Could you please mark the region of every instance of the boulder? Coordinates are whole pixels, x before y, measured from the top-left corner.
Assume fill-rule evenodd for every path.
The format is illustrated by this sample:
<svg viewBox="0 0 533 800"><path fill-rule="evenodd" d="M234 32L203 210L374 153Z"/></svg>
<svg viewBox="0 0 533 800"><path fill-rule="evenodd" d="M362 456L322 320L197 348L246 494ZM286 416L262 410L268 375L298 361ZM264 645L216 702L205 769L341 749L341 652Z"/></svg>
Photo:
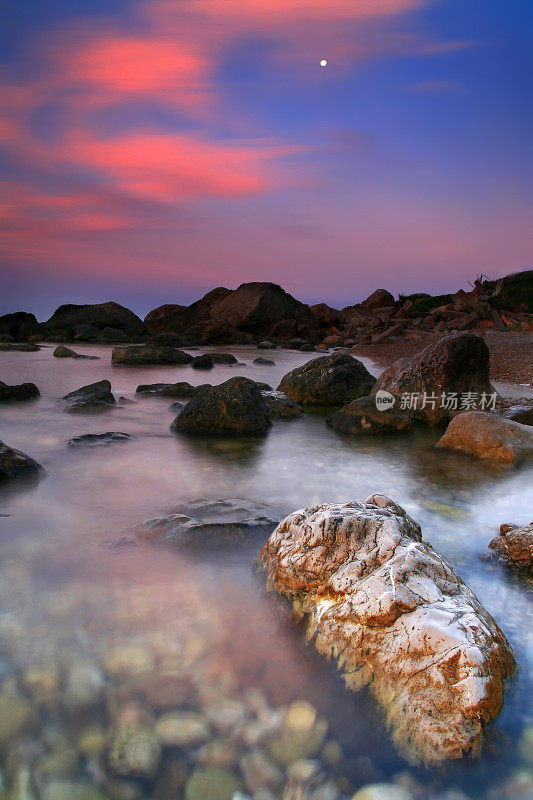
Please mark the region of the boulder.
<svg viewBox="0 0 533 800"><path fill-rule="evenodd" d="M233 354L221 352L209 352L204 354L210 357L214 364L231 365L237 364L238 360Z"/></svg>
<svg viewBox="0 0 533 800"><path fill-rule="evenodd" d="M455 412L441 403L442 394L456 393L459 400L462 393L474 393L479 402L484 394L487 397L495 392L489 381L489 350L483 338L470 333L462 333L457 335L446 337L430 344L413 357L400 359L395 362L381 374L372 390L372 394L382 390L394 395L398 404L403 394L418 395L420 399L415 410L415 419L433 425L443 424L449 420ZM421 409L423 394L428 398L436 398L431 402L426 402L425 407Z"/></svg>
<svg viewBox="0 0 533 800"><path fill-rule="evenodd" d="M488 548L494 552L502 562L518 572L522 572L528 575L533 575L533 521L527 525L520 526L509 524L502 524L500 527L500 534L491 541Z"/></svg>
<svg viewBox="0 0 533 800"><path fill-rule="evenodd" d="M144 324L149 335L154 336L158 334L165 334L171 332L176 328L180 329L179 319L182 313L187 307L183 305L173 304L165 304L147 313L144 320Z"/></svg>
<svg viewBox="0 0 533 800"><path fill-rule="evenodd" d="M30 382L17 385L8 385L1 381L0 382L0 402L15 401L23 401L37 398L41 395L38 388L35 384Z"/></svg>
<svg viewBox="0 0 533 800"><path fill-rule="evenodd" d="M138 538L143 541L152 541L173 546L201 547L240 542L251 537L264 537L272 532L279 521L266 506L241 499L223 499L209 500L202 498L175 507L170 514L148 520L136 532Z"/></svg>
<svg viewBox="0 0 533 800"><path fill-rule="evenodd" d="M73 413L85 411L102 411L107 410L116 405L116 401L111 391L111 383L107 380L103 380L82 387L67 394L62 399L66 401L64 410L69 413Z"/></svg>
<svg viewBox="0 0 533 800"><path fill-rule="evenodd" d="M167 333L160 333L150 338L149 344L158 347L175 347L179 348L183 346L183 337L176 333L169 332Z"/></svg>
<svg viewBox="0 0 533 800"><path fill-rule="evenodd" d="M304 413L302 408L297 404L287 395L282 392L276 391L262 390L261 394L269 412L272 417L289 418L294 418L300 416Z"/></svg>
<svg viewBox="0 0 533 800"><path fill-rule="evenodd" d="M246 341L246 336L240 331L230 325L214 321L209 321L203 327L201 333L201 339L203 343L214 345L224 345L233 344Z"/></svg>
<svg viewBox="0 0 533 800"><path fill-rule="evenodd" d="M203 354L194 357L191 363L192 369L202 369L204 370L213 368L214 364L212 357L208 354Z"/></svg>
<svg viewBox="0 0 533 800"><path fill-rule="evenodd" d="M272 423L266 406L259 389L254 381L243 377L234 377L219 385L204 388L191 399L172 424L171 430L184 433L215 434L229 433L236 434L265 434Z"/></svg>
<svg viewBox="0 0 533 800"><path fill-rule="evenodd" d="M294 512L279 524L261 551L260 561L266 573L268 588L288 597L298 615L307 618L307 633L321 653L336 659L350 689L368 688L383 708L396 746L409 761L435 765L480 749L485 726L502 708L505 683L516 669L512 650L501 630L449 564L422 540L420 526L389 498L375 494L360 503L328 504Z"/></svg>
<svg viewBox="0 0 533 800"><path fill-rule="evenodd" d="M276 349L276 345L270 341L268 340L264 340L257 344L258 349Z"/></svg>
<svg viewBox="0 0 533 800"><path fill-rule="evenodd" d="M22 343L0 342L0 351L30 352L38 352L41 348L37 345L33 343Z"/></svg>
<svg viewBox="0 0 533 800"><path fill-rule="evenodd" d="M388 433L394 433L409 430L414 424L413 416L410 412L394 408L382 410L376 407L376 397L372 395L357 399L346 405L326 419L326 424L339 433L360 435L365 434L374 435Z"/></svg>
<svg viewBox="0 0 533 800"><path fill-rule="evenodd" d="M99 304L86 304L82 305L68 304L60 306L43 326L51 336L55 336L73 338L80 325L90 326L100 332L107 328L117 329L129 337L136 338L143 336L145 332L145 327L141 320L130 310L115 302L108 302Z"/></svg>
<svg viewBox="0 0 533 800"><path fill-rule="evenodd" d="M258 357L258 358L253 359L253 364L261 366L268 366L275 365L275 362L273 360L262 357Z"/></svg>
<svg viewBox="0 0 533 800"><path fill-rule="evenodd" d="M206 388L210 384L203 384L197 387L193 386L187 382L178 382L174 384L159 383L144 385L139 385L136 390L136 394L145 394L165 397L188 398L195 396L199 390Z"/></svg>
<svg viewBox="0 0 533 800"><path fill-rule="evenodd" d="M0 334L5 334L10 336L15 341L24 342L34 336L42 335L42 327L33 314L20 311L0 316Z"/></svg>
<svg viewBox="0 0 533 800"><path fill-rule="evenodd" d="M533 405L527 404L520 404L511 407L504 414L505 418L526 425L533 426Z"/></svg>
<svg viewBox="0 0 533 800"><path fill-rule="evenodd" d="M138 345L125 348L113 348L111 363L115 365L142 366L151 365L178 365L189 364L193 361L193 357L187 353L174 347L159 347L151 345Z"/></svg>
<svg viewBox="0 0 533 800"><path fill-rule="evenodd" d="M256 335L261 336L271 331L274 325L281 320L290 319L295 320L296 325L303 324L314 325L314 317L309 307L297 300L276 284L263 282L243 283L235 290L225 296L212 310L211 317L217 321Z"/></svg>
<svg viewBox="0 0 533 800"><path fill-rule="evenodd" d="M131 340L131 337L119 329L110 327L106 327L100 332L98 336L98 340L103 343L112 343L127 342Z"/></svg>
<svg viewBox="0 0 533 800"><path fill-rule="evenodd" d="M495 414L479 411L469 411L459 414L451 420L444 434L437 443L435 447L459 451L470 455L481 460L497 464L512 464L517 463L533 455L533 431L531 427L504 418Z"/></svg>
<svg viewBox="0 0 533 800"><path fill-rule="evenodd" d="M71 447L88 446L92 447L97 446L103 446L118 442L126 442L134 438L134 435L128 433L111 431L99 434L84 434L72 437L67 442L67 446Z"/></svg>
<svg viewBox="0 0 533 800"><path fill-rule="evenodd" d="M1 441L0 442L0 482L8 481L20 477L29 477L38 475L43 469L40 464L24 453L13 448Z"/></svg>
<svg viewBox="0 0 533 800"><path fill-rule="evenodd" d="M162 332L174 332L181 333L201 322L211 320L213 308L232 291L223 287L219 287L212 290L199 300L188 306L170 305L164 305L150 312L144 320L148 334L152 335Z"/></svg>
<svg viewBox="0 0 533 800"><path fill-rule="evenodd" d="M335 353L328 356L316 358L293 370L283 377L278 387L278 391L284 392L293 400L301 405L340 406L359 397L369 394L375 383L375 379L361 362L346 353Z"/></svg>
<svg viewBox="0 0 533 800"><path fill-rule="evenodd" d="M75 359L96 360L100 357L96 356L92 356L88 355L80 354L74 351L67 347L61 345L56 347L52 355L57 358L71 358Z"/></svg>
<svg viewBox="0 0 533 800"><path fill-rule="evenodd" d="M319 328L326 329L333 326L338 327L343 326L345 319L343 312L333 308L324 303L321 303L310 306L311 310L315 318L315 322Z"/></svg>
<svg viewBox="0 0 533 800"><path fill-rule="evenodd" d="M97 338L99 333L98 329L91 325L83 324L74 325L72 329L73 337L74 341L93 341Z"/></svg>
<svg viewBox="0 0 533 800"><path fill-rule="evenodd" d="M395 300L393 295L389 291L382 289L377 289L365 300L360 305L365 309L374 310L384 308L389 308L395 305Z"/></svg>

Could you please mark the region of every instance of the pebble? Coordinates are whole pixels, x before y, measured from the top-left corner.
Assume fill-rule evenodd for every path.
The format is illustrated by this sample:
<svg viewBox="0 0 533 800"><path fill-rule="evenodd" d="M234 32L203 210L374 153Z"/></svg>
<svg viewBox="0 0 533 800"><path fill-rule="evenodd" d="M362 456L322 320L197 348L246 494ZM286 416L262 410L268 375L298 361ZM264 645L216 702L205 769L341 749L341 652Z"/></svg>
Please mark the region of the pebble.
<svg viewBox="0 0 533 800"><path fill-rule="evenodd" d="M155 732L158 738L163 746L175 746L185 748L189 748L206 742L210 737L210 728L205 718L199 714L192 712L170 712L163 715L156 721Z"/></svg>
<svg viewBox="0 0 533 800"><path fill-rule="evenodd" d="M155 775L159 765L161 754L161 746L154 732L150 729L134 726L121 725L115 732L108 751L108 763L113 774L122 777L151 780Z"/></svg>
<svg viewBox="0 0 533 800"><path fill-rule="evenodd" d="M217 767L202 767L195 771L187 782L185 790L185 800L233 800L234 794L242 790L242 784L234 773Z"/></svg>
<svg viewBox="0 0 533 800"><path fill-rule="evenodd" d="M371 784L362 788L353 795L352 800L413 800L413 795L405 788L388 783L381 783L379 784Z"/></svg>

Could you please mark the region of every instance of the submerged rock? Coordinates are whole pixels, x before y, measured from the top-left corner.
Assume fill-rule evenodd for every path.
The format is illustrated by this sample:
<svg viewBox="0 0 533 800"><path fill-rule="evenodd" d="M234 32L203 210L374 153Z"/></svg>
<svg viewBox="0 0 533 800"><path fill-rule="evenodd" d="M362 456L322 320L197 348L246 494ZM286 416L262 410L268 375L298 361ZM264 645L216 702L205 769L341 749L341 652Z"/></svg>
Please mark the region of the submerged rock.
<svg viewBox="0 0 533 800"><path fill-rule="evenodd" d="M203 354L194 357L191 363L191 367L194 369L212 369L214 365L214 362L211 356L207 354Z"/></svg>
<svg viewBox="0 0 533 800"><path fill-rule="evenodd" d="M277 524L279 520L271 514L266 506L240 499L223 499L213 500L199 499L189 503L178 506L168 515L148 520L137 533L140 539L170 544L203 546L207 544L227 543L233 541L240 541L251 536L269 534Z"/></svg>
<svg viewBox="0 0 533 800"><path fill-rule="evenodd" d="M161 755L161 746L155 732L146 726L123 724L118 727L114 734L109 747L107 755L108 764L112 773L119 777L147 780L153 779L159 766Z"/></svg>
<svg viewBox="0 0 533 800"><path fill-rule="evenodd" d="M265 434L272 424L268 411L260 391L254 381L243 377L235 377L219 385L205 388L189 401L171 426L171 430L178 432L204 434L243 434L254 435Z"/></svg>
<svg viewBox="0 0 533 800"><path fill-rule="evenodd" d="M92 356L78 353L67 347L62 345L58 345L53 352L53 356L57 358L67 358L91 360L96 360L100 358L97 356Z"/></svg>
<svg viewBox="0 0 533 800"><path fill-rule="evenodd" d="M30 352L36 352L42 349L37 345L32 343L18 343L0 342L0 351L7 351Z"/></svg>
<svg viewBox="0 0 533 800"><path fill-rule="evenodd" d="M62 399L66 401L64 410L70 413L74 413L82 411L100 411L107 410L116 405L116 401L111 391L111 383L107 380L103 380L82 387L67 394Z"/></svg>
<svg viewBox="0 0 533 800"><path fill-rule="evenodd" d="M394 408L381 410L376 407L376 400L374 396L368 396L354 400L326 419L326 424L339 433L352 434L375 434L394 433L411 429L414 423L413 415L409 412Z"/></svg>
<svg viewBox="0 0 533 800"><path fill-rule="evenodd" d="M187 382L178 382L174 384L162 383L139 385L136 390L135 394L147 394L165 397L188 398L195 396L200 391L207 387L210 387L210 384L203 384L199 386L193 386Z"/></svg>
<svg viewBox="0 0 533 800"><path fill-rule="evenodd" d="M138 345L125 348L114 348L112 352L112 357L111 361L113 365L127 365L131 366L144 365L183 365L189 364L193 361L193 357L187 353L174 347L166 347L150 345Z"/></svg>
<svg viewBox="0 0 533 800"><path fill-rule="evenodd" d="M207 767L199 767L191 776L187 782L185 789L185 800L233 800L235 794L239 792L242 788L242 784L236 775L228 770L213 766Z"/></svg>
<svg viewBox="0 0 533 800"><path fill-rule="evenodd" d="M308 618L308 633L319 651L337 660L348 685L355 690L367 686L383 708L396 745L409 760L436 764L480 749L484 727L502 709L504 684L516 669L512 651L500 628L454 571L422 538L419 525L389 498L376 494L361 502L328 504L295 512L282 521L263 548L260 558L267 575L268 587L290 597L297 613Z"/></svg>
<svg viewBox="0 0 533 800"><path fill-rule="evenodd" d="M1 381L0 382L0 402L19 401L34 399L40 396L39 388L33 383L24 383L16 385L8 385Z"/></svg>
<svg viewBox="0 0 533 800"><path fill-rule="evenodd" d="M84 434L70 438L67 442L67 446L71 447L86 446L103 446L117 442L126 442L136 437L132 434L114 431L98 434Z"/></svg>
<svg viewBox="0 0 533 800"><path fill-rule="evenodd" d="M162 745L172 747L191 748L205 743L210 737L210 728L204 717L198 713L183 711L175 711L163 715L156 721L155 732Z"/></svg>
<svg viewBox="0 0 533 800"><path fill-rule="evenodd" d="M380 375L372 391L373 396L380 390L388 392L394 396L397 404L404 393L437 398L432 402L428 402L415 410L415 419L434 425L445 423L455 412L441 403L442 393L455 393L460 397L461 393L470 392L475 393L480 401L483 394L487 396L495 392L489 380L489 350L483 338L471 333L463 333L446 337L430 344L412 358L405 358L397 360ZM421 400L417 405L422 405Z"/></svg>
<svg viewBox="0 0 533 800"><path fill-rule="evenodd" d="M229 353L219 352L210 352L203 354L211 358L214 364L234 365L238 363L238 359L233 355Z"/></svg>
<svg viewBox="0 0 533 800"><path fill-rule="evenodd" d="M529 426L520 424L491 413L479 411L468 411L460 414L452 419L441 439L437 443L435 447L454 450L462 452L484 461L500 464L513 464L533 455L533 429Z"/></svg>
<svg viewBox="0 0 533 800"><path fill-rule="evenodd" d="M292 418L300 416L304 413L302 408L292 400L289 396L282 392L276 391L262 391L261 393L267 408L272 417L288 418Z"/></svg>
<svg viewBox="0 0 533 800"><path fill-rule="evenodd" d="M369 394L376 380L361 362L346 353L335 353L331 355L316 358L293 370L283 377L278 387L278 391L284 392L293 400L301 405L340 406L359 397Z"/></svg>
<svg viewBox="0 0 533 800"><path fill-rule="evenodd" d="M496 537L490 542L489 547L498 556L501 561L519 572L523 572L533 576L533 521L528 525L518 526L510 524L502 524L500 527L500 535Z"/></svg>
<svg viewBox="0 0 533 800"><path fill-rule="evenodd" d="M275 362L273 360L262 357L256 357L258 358L253 359L253 364L263 366L268 366L275 365Z"/></svg>
<svg viewBox="0 0 533 800"><path fill-rule="evenodd" d="M27 455L20 451L12 448L0 440L0 483L20 477L28 477L38 475L43 469L39 463Z"/></svg>

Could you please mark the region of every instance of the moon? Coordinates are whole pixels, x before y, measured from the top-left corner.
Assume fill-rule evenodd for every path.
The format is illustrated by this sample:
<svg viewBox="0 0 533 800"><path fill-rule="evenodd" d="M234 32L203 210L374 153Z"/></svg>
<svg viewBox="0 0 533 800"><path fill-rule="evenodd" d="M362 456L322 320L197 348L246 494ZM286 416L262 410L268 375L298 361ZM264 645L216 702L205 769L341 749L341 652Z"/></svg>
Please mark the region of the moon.
<svg viewBox="0 0 533 800"><path fill-rule="evenodd" d="M321 67L323 67L327 66L327 62L328 63L326 59L321 59L320 64Z"/></svg>

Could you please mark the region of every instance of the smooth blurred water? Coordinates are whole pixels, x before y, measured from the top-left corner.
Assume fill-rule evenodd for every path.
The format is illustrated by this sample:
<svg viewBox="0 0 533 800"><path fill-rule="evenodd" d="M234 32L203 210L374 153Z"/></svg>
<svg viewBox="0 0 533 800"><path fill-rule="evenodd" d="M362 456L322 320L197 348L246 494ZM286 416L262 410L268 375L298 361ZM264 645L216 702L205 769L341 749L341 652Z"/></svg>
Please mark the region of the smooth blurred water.
<svg viewBox="0 0 533 800"><path fill-rule="evenodd" d="M346 773L356 785L362 757L371 760L375 774L384 779L407 767L388 743L373 702L345 691L334 669L305 644L301 631L273 598L266 596L252 566L261 542L246 543L228 559L221 550L192 559L180 552L131 543L133 529L148 518L166 513L176 504L198 498L242 498L264 503L280 516L303 506L362 499L375 492L389 495L421 523L424 536L452 564L498 622L514 648L520 669L508 694L503 712L489 734L489 745L479 761L455 765L435 776L418 769L420 779L457 784L472 796L484 796L485 787L521 765L516 746L524 726L533 724L533 646L531 594L525 584L480 558L502 522L526 523L533 519L532 469L492 469L462 456L434 451L439 432L425 431L379 439L339 437L324 424L324 416L311 414L292 420L276 420L267 437L257 440L190 438L171 433L171 398L133 398L137 384L161 382L219 383L236 374L277 385L284 373L317 355L281 350L262 352L250 347L218 348L235 354L244 364L197 371L189 367L111 367L109 347L77 346L76 351L102 357L95 361L53 359L51 346L34 353L0 352L0 379L8 383L35 381L42 394L37 401L0 405L0 439L40 461L47 473L38 483L0 489L0 656L19 672L51 664L70 648L94 654L102 664L116 648L136 647L153 658L155 671L170 658L199 659L206 674L231 682L237 695L247 687L260 687L273 705L307 697L329 721L331 735L344 745ZM105 377L111 381L114 394L135 400L100 414L65 414L58 399L68 392ZM136 435L133 440L104 447L67 448L70 436L116 430ZM255 366L250 362L260 354L276 360L275 366Z"/></svg>

